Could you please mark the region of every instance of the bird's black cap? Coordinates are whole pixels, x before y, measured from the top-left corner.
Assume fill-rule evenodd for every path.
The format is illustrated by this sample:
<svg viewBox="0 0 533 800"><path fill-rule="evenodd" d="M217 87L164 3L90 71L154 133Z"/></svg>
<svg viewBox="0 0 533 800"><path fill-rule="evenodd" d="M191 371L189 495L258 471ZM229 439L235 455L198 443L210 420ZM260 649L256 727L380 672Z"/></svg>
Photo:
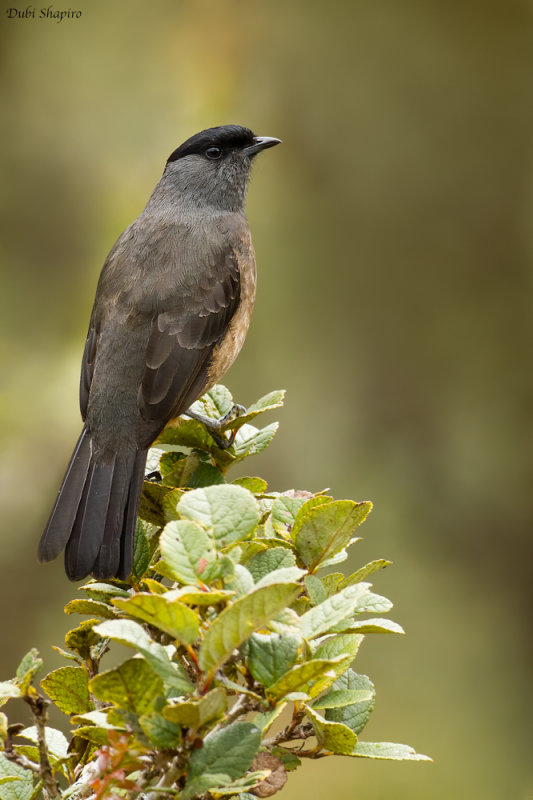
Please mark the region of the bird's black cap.
<svg viewBox="0 0 533 800"><path fill-rule="evenodd" d="M203 154L207 148L215 146L223 148L243 148L254 145L256 138L251 130L245 127L237 125L226 125L209 128L198 133L191 137L178 147L168 158L168 162L175 161L187 155L199 154Z"/></svg>

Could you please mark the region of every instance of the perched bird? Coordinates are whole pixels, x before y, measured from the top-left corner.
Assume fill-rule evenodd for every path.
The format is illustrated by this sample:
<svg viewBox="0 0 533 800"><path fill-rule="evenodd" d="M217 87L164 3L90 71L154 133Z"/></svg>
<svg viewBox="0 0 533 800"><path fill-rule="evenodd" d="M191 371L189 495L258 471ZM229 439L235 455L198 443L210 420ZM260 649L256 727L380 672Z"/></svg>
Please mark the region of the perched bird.
<svg viewBox="0 0 533 800"><path fill-rule="evenodd" d="M121 235L108 255L100 276L81 367L80 406L84 425L38 549L40 562L52 561L65 547L65 569L70 580L79 580L92 573L97 578L127 577L131 571L137 509L144 476L147 451L169 420L185 413L191 404L222 377L239 353L248 329L255 295L256 273L254 252L244 209L251 166L256 154L281 142L276 138L255 136L250 129L235 124L206 129L187 140L170 155L161 178L142 213Z"/></svg>

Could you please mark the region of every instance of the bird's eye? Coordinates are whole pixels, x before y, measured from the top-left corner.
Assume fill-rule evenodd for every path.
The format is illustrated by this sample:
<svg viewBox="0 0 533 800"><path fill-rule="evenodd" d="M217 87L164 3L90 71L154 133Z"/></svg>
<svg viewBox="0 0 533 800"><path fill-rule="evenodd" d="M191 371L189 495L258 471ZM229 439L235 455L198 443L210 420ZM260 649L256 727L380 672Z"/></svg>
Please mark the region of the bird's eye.
<svg viewBox="0 0 533 800"><path fill-rule="evenodd" d="M222 150L219 146L214 146L208 148L205 152L206 157L211 160L215 160L219 159L222 155Z"/></svg>

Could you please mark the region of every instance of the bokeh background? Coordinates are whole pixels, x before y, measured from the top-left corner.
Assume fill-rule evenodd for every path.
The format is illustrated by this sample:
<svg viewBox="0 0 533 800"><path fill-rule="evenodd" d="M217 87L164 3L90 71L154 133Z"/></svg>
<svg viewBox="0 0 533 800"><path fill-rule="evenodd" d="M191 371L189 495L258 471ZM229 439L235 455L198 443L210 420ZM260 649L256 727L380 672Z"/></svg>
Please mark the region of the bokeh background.
<svg viewBox="0 0 533 800"><path fill-rule="evenodd" d="M406 742L436 759L432 766L331 758L305 764L281 793L280 798L532 800L529 601L531 578L531 358L533 58L532 6L525 0L268 0L129 0L79 0L79 21L7 20L6 8L27 5L7 0L1 10L2 211L1 370L1 475L0 678L10 678L22 654L36 644L50 668L60 665L50 643L60 643L69 623L61 608L73 593L60 564L37 567L35 548L80 426L77 404L78 371L97 275L116 236L142 209L170 151L202 127L231 122L246 124L260 134L282 137L284 144L258 159L247 204L261 273L256 310L245 349L225 380L244 405L275 387L289 390L277 439L249 468L269 479L272 489L331 487L334 496L375 501L350 567L383 556L395 565L376 578L377 589L395 599L394 617L406 627L407 637L367 637L357 663L377 684L377 706L363 738Z"/></svg>

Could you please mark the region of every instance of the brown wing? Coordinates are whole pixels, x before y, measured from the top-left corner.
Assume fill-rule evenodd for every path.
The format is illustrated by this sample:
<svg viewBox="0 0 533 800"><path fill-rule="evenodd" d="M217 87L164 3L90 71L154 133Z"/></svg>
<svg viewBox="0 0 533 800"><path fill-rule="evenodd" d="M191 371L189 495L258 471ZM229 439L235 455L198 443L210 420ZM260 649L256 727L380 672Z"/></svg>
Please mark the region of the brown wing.
<svg viewBox="0 0 533 800"><path fill-rule="evenodd" d="M240 276L238 263L234 250L228 250L212 258L209 264L202 268L200 277L191 277L190 286L183 286L178 298L173 298L173 309L159 312L153 319L146 352L145 367L138 393L138 407L144 419L164 423L188 408L208 384L208 370L213 349L223 338L240 301Z"/></svg>

